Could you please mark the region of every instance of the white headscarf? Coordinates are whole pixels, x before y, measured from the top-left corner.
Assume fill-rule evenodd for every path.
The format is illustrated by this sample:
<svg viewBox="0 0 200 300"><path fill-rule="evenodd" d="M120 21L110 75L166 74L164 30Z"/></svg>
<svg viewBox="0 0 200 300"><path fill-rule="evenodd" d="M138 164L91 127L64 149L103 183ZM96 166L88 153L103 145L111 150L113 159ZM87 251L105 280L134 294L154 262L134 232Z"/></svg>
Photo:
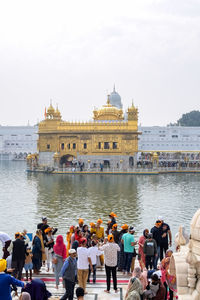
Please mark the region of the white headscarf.
<svg viewBox="0 0 200 300"><path fill-rule="evenodd" d="M22 295L21 300L31 300L31 298L30 294L26 292L22 292Z"/></svg>

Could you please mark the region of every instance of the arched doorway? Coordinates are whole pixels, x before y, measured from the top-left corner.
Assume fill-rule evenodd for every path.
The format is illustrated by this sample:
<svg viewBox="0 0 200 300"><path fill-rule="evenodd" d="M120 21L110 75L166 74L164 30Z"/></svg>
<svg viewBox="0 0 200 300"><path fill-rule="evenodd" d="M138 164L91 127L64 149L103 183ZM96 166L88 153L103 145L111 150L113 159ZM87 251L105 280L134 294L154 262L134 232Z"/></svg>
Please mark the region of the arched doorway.
<svg viewBox="0 0 200 300"><path fill-rule="evenodd" d="M67 167L72 166L72 162L74 158L72 155L68 154L63 156L62 156L60 160L60 165L63 166L63 164Z"/></svg>
<svg viewBox="0 0 200 300"><path fill-rule="evenodd" d="M134 159L131 155L131 157L129 157L129 167L133 167L134 165Z"/></svg>
<svg viewBox="0 0 200 300"><path fill-rule="evenodd" d="M103 164L105 168L110 168L110 162L111 161L107 160L102 161L105 163Z"/></svg>

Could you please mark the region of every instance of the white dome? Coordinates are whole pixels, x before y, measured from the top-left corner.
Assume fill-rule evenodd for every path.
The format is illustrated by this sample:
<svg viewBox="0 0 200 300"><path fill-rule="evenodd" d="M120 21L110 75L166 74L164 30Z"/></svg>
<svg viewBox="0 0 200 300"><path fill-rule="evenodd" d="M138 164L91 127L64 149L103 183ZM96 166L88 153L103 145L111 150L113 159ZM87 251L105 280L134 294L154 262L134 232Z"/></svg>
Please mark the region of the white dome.
<svg viewBox="0 0 200 300"><path fill-rule="evenodd" d="M112 94L111 92L109 99L110 99L110 103L114 106L120 109L122 108L121 98L119 94L115 91L115 85Z"/></svg>
<svg viewBox="0 0 200 300"><path fill-rule="evenodd" d="M196 241L200 241L200 208L199 211L198 209L192 219L190 229L191 238Z"/></svg>

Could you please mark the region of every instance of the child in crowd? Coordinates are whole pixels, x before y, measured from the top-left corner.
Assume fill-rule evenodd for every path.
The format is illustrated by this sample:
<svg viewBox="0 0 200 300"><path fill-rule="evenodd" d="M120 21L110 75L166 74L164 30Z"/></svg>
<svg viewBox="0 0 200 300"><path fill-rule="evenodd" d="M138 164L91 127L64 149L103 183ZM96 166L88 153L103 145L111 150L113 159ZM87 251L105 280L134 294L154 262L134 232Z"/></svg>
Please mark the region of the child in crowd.
<svg viewBox="0 0 200 300"><path fill-rule="evenodd" d="M28 273L30 270L30 280L32 280L32 271L33 267L32 258L33 257L32 252L30 247L28 247L26 251L26 256L24 268L26 272L26 281L28 281Z"/></svg>
<svg viewBox="0 0 200 300"><path fill-rule="evenodd" d="M76 294L77 300L84 300L84 289L80 287L79 286L76 290Z"/></svg>

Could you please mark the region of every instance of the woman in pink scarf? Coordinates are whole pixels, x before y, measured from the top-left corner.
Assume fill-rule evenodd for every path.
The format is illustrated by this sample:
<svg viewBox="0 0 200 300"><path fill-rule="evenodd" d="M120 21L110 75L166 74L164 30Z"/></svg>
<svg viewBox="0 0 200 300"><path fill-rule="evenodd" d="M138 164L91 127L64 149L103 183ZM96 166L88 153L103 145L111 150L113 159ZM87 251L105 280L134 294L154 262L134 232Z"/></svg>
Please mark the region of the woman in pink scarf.
<svg viewBox="0 0 200 300"><path fill-rule="evenodd" d="M161 264L161 271L162 275L161 280L164 285L166 289L166 296L167 294L167 286L169 289L169 299L171 300L171 299L173 300L173 293L176 292L177 292L176 279L175 267L170 269L170 267L171 263L172 265L174 264L174 260L173 255L172 257L173 251L169 249L166 251L165 258L162 259Z"/></svg>
<svg viewBox="0 0 200 300"><path fill-rule="evenodd" d="M147 230L146 228L143 232L143 235L140 237L138 242L139 246L138 252L140 256L140 261L139 259L140 266L142 270L145 268L145 255L143 251L144 244L146 239L149 232L148 228Z"/></svg>
<svg viewBox="0 0 200 300"><path fill-rule="evenodd" d="M58 290L59 280L59 276L61 269L63 265L63 263L66 258L66 247L64 243L62 235L58 235L56 239L56 242L53 248L54 252L54 269L56 281L56 287Z"/></svg>

